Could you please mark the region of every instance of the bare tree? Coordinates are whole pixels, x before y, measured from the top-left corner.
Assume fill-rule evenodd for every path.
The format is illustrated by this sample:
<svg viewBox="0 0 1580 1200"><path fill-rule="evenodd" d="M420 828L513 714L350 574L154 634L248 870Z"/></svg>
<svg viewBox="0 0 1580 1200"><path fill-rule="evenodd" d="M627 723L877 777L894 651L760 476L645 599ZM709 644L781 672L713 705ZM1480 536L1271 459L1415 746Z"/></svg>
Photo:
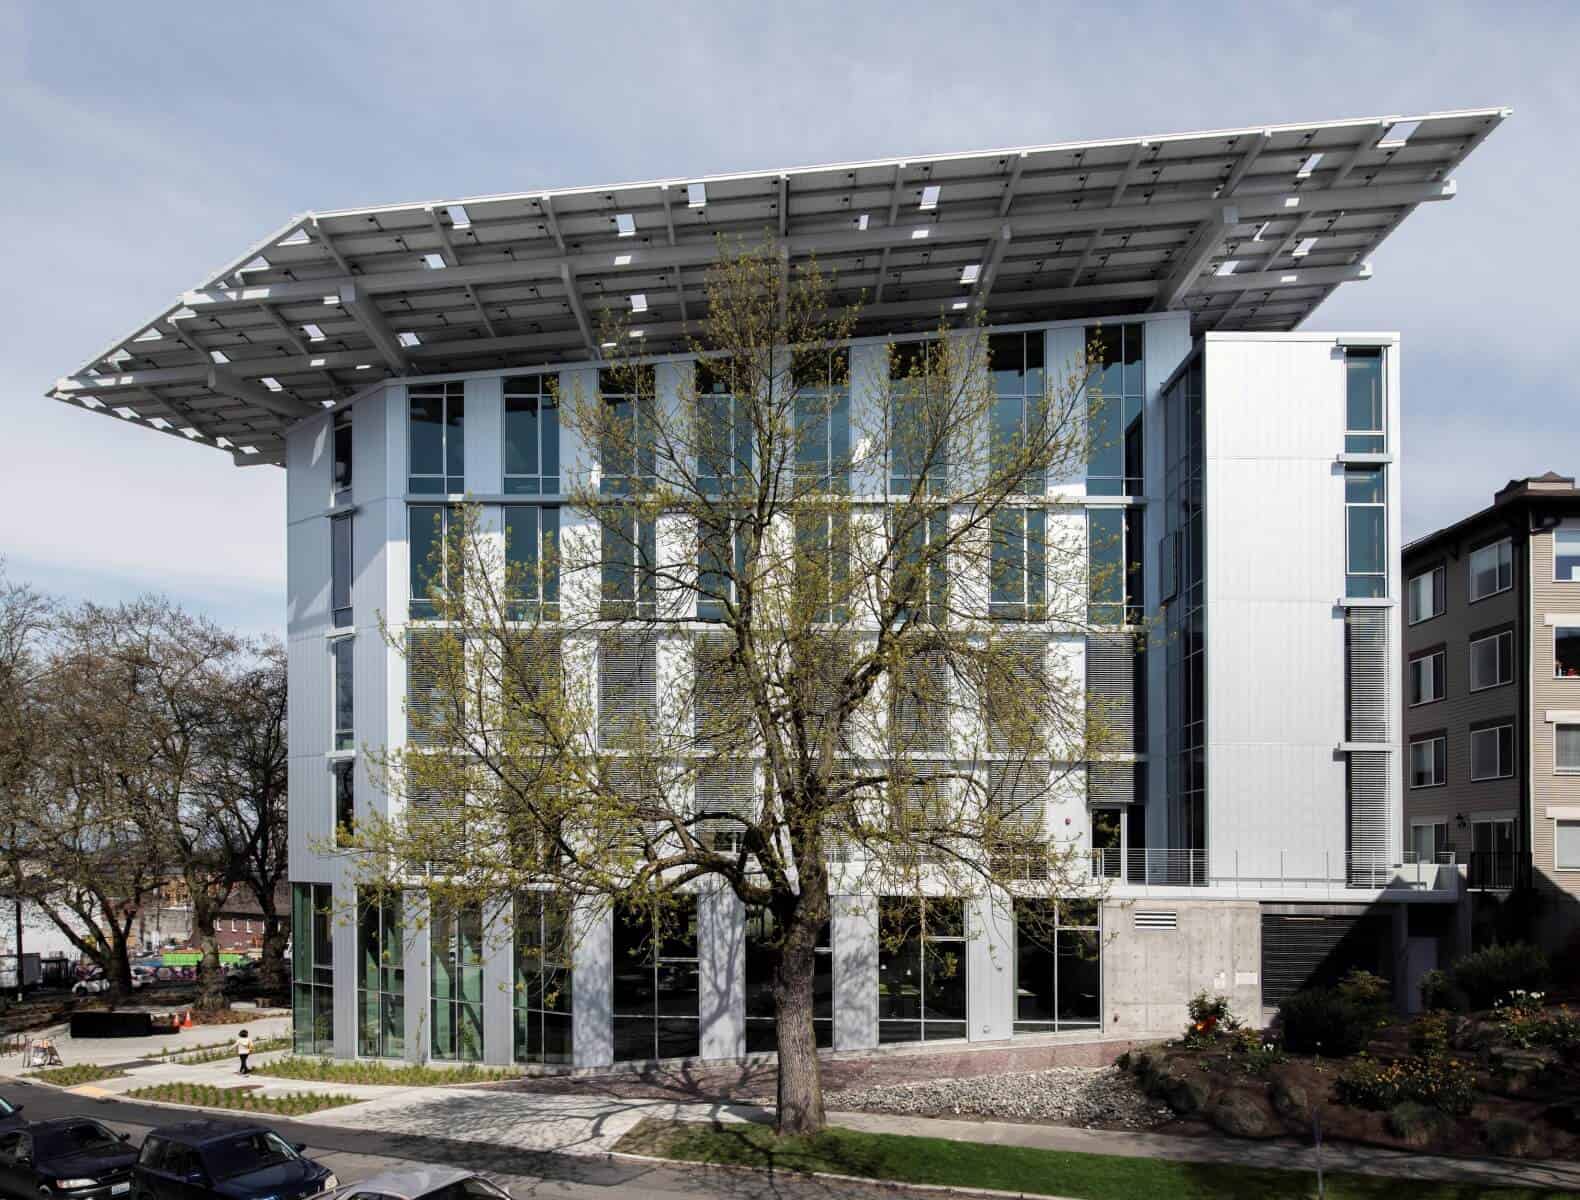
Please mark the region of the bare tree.
<svg viewBox="0 0 1580 1200"><path fill-rule="evenodd" d="M978 326L947 327L875 351L848 349L860 313L834 309L829 283L816 267L791 273L775 246L726 249L708 281L708 316L692 347L701 362L662 397L636 338L613 326L602 337L613 352L597 388L557 397L568 448L559 533L493 528L476 506L452 513L409 625L389 630L408 662L410 742L380 761L393 817L357 828L358 866L370 886L427 886L442 905L475 904L537 888L589 909L617 904L662 934L682 897L703 887L727 889L770 929L779 1064L778 1127L799 1134L825 1125L813 1017L816 944L831 915L831 894L910 897L912 919L925 922L929 896L1059 895L1092 887L1086 862L1043 818L1050 799L1080 791L1085 762L1107 741L1066 648L1085 624L1088 581L1083 509L1057 486L1083 473L1088 405L1083 364L1060 371L990 360L989 339Z"/></svg>

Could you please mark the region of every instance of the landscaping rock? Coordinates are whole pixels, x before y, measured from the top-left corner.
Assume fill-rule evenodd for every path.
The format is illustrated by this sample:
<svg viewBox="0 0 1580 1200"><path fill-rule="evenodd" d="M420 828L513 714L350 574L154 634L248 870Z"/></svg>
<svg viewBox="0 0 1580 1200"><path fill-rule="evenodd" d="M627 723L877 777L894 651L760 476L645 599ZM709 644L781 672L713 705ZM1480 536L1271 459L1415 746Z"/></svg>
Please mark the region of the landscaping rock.
<svg viewBox="0 0 1580 1200"><path fill-rule="evenodd" d="M1545 1119L1554 1126L1566 1132L1580 1135L1580 1099L1552 1104L1544 1113Z"/></svg>
<svg viewBox="0 0 1580 1200"><path fill-rule="evenodd" d="M1080 1124L1098 1123L1129 1128L1146 1128L1167 1121L1171 1114L1149 1100L1133 1079L1114 1067L1068 1067L1036 1072L942 1079L832 1091L825 1098L830 1111L863 1110L927 1116L973 1115L1005 1120L1044 1120Z"/></svg>
<svg viewBox="0 0 1580 1200"><path fill-rule="evenodd" d="M1206 1081L1196 1076L1185 1076L1169 1075L1161 1078L1166 1080L1162 1088L1162 1098L1175 1113L1181 1116L1195 1115L1206 1108L1211 1095L1210 1088Z"/></svg>
<svg viewBox="0 0 1580 1200"><path fill-rule="evenodd" d="M1399 1104L1389 1111L1385 1122L1389 1133L1412 1146L1421 1147L1429 1145L1444 1131L1450 1119L1436 1109L1415 1102L1407 1101Z"/></svg>
<svg viewBox="0 0 1580 1200"><path fill-rule="evenodd" d="M1276 1113L1285 1120L1302 1124L1309 1123L1312 1111L1309 1097L1305 1087L1280 1078L1274 1081L1271 1088L1271 1102Z"/></svg>
<svg viewBox="0 0 1580 1200"><path fill-rule="evenodd" d="M1496 1155L1508 1157L1521 1157L1535 1155L1539 1147L1535 1132L1527 1122L1505 1117L1498 1117L1488 1120L1483 1132L1490 1151Z"/></svg>
<svg viewBox="0 0 1580 1200"><path fill-rule="evenodd" d="M1208 1118L1217 1129L1229 1135L1239 1137L1257 1137L1265 1135L1269 1130L1269 1118L1259 1098L1244 1090L1232 1090L1221 1094L1208 1111Z"/></svg>

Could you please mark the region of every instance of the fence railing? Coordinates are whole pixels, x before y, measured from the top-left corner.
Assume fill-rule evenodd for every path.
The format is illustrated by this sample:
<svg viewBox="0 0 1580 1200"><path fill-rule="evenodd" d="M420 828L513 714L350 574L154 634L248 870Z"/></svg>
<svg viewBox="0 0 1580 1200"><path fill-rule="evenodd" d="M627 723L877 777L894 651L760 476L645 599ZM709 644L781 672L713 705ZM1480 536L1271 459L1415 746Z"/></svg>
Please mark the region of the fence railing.
<svg viewBox="0 0 1580 1200"><path fill-rule="evenodd" d="M1341 893L1345 888L1369 889L1451 890L1457 885L1444 874L1456 872L1451 853L1434 861L1415 861L1415 855L1405 854L1402 861L1387 857L1363 859L1317 852L1281 850L1243 854L1234 851L1212 852L1204 849L1107 847L1089 849L1091 877L1144 887L1232 887L1249 891L1320 890Z"/></svg>

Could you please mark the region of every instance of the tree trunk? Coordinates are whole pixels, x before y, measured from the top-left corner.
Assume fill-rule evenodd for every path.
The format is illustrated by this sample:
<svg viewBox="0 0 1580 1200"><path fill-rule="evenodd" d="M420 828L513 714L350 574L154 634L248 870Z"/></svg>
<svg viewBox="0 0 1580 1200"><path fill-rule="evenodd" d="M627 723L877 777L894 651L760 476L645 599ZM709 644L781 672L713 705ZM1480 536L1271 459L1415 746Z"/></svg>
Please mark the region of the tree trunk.
<svg viewBox="0 0 1580 1200"><path fill-rule="evenodd" d="M109 980L110 1003L112 1008L129 1000L133 995L129 951L129 940L127 931L118 922L112 925L110 946L105 972Z"/></svg>
<svg viewBox="0 0 1580 1200"><path fill-rule="evenodd" d="M266 910L264 914L264 928L260 969L260 976L264 992L273 997L285 997L288 1001L290 992L288 969L285 957L285 946L287 939L285 924L276 912Z"/></svg>
<svg viewBox="0 0 1580 1200"><path fill-rule="evenodd" d="M821 1077L814 1027L814 993L815 945L819 925L798 915L789 921L775 971L774 991L778 1052L777 1114L776 1131L782 1135L799 1135L820 1132L826 1125Z"/></svg>
<svg viewBox="0 0 1580 1200"><path fill-rule="evenodd" d="M224 978L215 929L216 919L213 906L194 902L194 928L199 937L201 955L198 971L198 995L196 1006L201 1011L214 1011L225 1007Z"/></svg>

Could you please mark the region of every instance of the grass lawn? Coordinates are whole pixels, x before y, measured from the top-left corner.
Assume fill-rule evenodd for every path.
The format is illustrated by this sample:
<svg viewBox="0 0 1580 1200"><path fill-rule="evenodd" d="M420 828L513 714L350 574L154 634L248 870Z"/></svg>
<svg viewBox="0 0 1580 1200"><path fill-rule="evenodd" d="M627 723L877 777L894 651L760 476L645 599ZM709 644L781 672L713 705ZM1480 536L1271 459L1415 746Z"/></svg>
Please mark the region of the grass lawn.
<svg viewBox="0 0 1580 1200"><path fill-rule="evenodd" d="M288 1116L301 1115L357 1102L353 1096L317 1093L293 1093L281 1096L265 1096L246 1088L222 1088L209 1085L184 1083L166 1083L131 1090L125 1094L129 1098Z"/></svg>
<svg viewBox="0 0 1580 1200"><path fill-rule="evenodd" d="M502 1081L522 1078L522 1071L505 1068L486 1068L468 1064L452 1068L416 1066L394 1066L379 1062L343 1061L311 1057L288 1057L277 1061L258 1065L253 1070L254 1074L285 1078L360 1084L381 1084L407 1086L431 1086Z"/></svg>
<svg viewBox="0 0 1580 1200"><path fill-rule="evenodd" d="M122 1072L115 1069L89 1064L74 1065L40 1070L29 1073L24 1077L60 1086L69 1087L120 1076Z"/></svg>
<svg viewBox="0 0 1580 1200"><path fill-rule="evenodd" d="M748 1124L721 1126L647 1119L620 1141L615 1150L681 1160L797 1171L816 1171L875 1179L1068 1196L1089 1200L1281 1200L1316 1196L1314 1173L1087 1154L832 1129L811 1137L778 1139L768 1126ZM1486 1189L1476 1184L1444 1184L1412 1179L1328 1174L1325 1181L1329 1200L1446 1200L1551 1198L1571 1194L1517 1189Z"/></svg>

